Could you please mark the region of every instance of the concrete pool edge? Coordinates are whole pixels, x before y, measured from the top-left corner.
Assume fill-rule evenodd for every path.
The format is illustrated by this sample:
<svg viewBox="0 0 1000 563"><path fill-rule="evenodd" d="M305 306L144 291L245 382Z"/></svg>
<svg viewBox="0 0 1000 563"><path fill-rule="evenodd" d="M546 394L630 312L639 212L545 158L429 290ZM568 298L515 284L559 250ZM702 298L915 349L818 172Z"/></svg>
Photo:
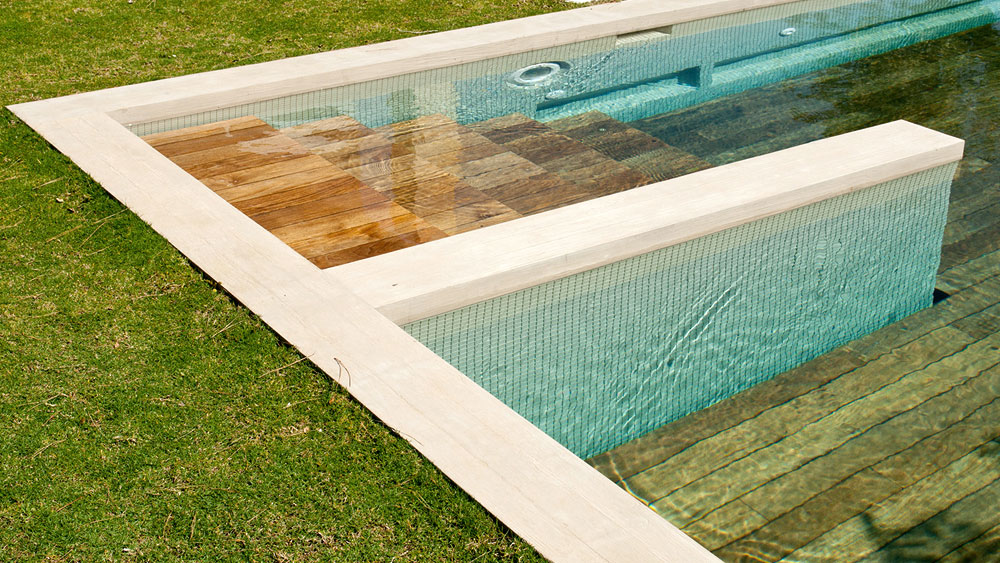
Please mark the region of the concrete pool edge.
<svg viewBox="0 0 1000 563"><path fill-rule="evenodd" d="M59 149L324 371L339 381L370 410L412 444L460 486L547 557L558 560L648 560L683 561L716 560L714 556L422 346L330 273L322 272L146 145L120 124L125 121L178 111L192 103L210 106L231 95L235 104L246 96L266 96L305 87L292 81L302 78L320 80L315 67L332 59L318 55L300 58L300 65L285 72L274 63L265 63L274 74L258 73L258 65L10 107L13 112ZM899 138L899 147L910 150L909 156L897 162L893 174L905 174L907 166L923 167L922 157L960 157L961 141L943 135L926 133L937 149L908 144L913 139ZM785 2L679 1L673 17L700 18ZM617 249L600 261L665 243L661 231L656 242L631 238L628 250ZM399 51L418 45L434 46L442 34L397 42ZM454 41L473 41L481 30L450 32ZM629 28L622 22L610 26L600 32L620 33ZM847 188L862 186L867 181L851 175ZM370 47L365 56L379 57L379 49ZM402 67L398 59L379 68ZM494 26L516 30L511 21ZM651 25L637 16L626 21ZM629 4L651 7L652 1ZM820 169L829 162L812 162ZM857 147L864 155L870 147Z"/></svg>

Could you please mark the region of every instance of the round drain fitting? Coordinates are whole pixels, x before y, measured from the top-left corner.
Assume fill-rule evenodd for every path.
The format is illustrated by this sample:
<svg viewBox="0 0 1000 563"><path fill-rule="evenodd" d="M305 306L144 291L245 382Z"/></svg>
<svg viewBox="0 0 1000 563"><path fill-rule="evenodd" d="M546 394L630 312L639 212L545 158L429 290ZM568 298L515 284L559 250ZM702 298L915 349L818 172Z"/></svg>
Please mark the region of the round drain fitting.
<svg viewBox="0 0 1000 563"><path fill-rule="evenodd" d="M568 63L554 62L543 62L530 65L515 71L509 75L508 82L514 86L525 87L532 87L539 86L548 82L563 70L569 67Z"/></svg>

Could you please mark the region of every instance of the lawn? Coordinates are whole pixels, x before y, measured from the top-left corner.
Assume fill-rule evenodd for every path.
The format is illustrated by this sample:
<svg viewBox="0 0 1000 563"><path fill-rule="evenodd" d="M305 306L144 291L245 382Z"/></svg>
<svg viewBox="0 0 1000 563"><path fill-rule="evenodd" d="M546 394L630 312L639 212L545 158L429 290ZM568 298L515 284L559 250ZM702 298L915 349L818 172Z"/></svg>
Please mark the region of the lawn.
<svg viewBox="0 0 1000 563"><path fill-rule="evenodd" d="M0 560L99 561L455 561L538 560L533 549L490 515L409 446L193 266L171 246L8 111L0 113ZM450 2L179 0L0 0L0 106L397 38L567 8L562 0L461 0Z"/></svg>

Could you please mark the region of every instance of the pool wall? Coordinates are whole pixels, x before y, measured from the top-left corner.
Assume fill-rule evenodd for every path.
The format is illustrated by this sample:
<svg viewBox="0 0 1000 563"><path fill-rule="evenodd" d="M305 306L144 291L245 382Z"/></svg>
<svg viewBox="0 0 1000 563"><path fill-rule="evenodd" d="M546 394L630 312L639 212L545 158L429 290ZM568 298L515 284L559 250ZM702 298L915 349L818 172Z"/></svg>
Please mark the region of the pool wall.
<svg viewBox="0 0 1000 563"><path fill-rule="evenodd" d="M144 135L250 115L262 118L277 129L346 114L372 128L437 112L465 124L517 112L544 121L596 109L622 121L631 121L817 70L996 21L1000 15L1000 0L838 0L828 1L806 0L626 33L611 35L442 68L410 73L159 120L129 124L134 133ZM511 79L518 70L544 62L557 62L565 67L546 80L520 86Z"/></svg>
<svg viewBox="0 0 1000 563"><path fill-rule="evenodd" d="M320 270L132 133L126 125L212 111L358 83L731 14L789 3L783 0L632 0L379 44L16 105L9 108L253 312L492 513L552 561L718 561L714 556L402 330L399 325L722 230L733 226L959 160L964 148L960 140L906 123L889 124L665 182L408 249L388 261L362 260L357 268ZM648 198L669 199L671 206L650 207Z"/></svg>
<svg viewBox="0 0 1000 563"><path fill-rule="evenodd" d="M931 305L955 164L948 164L520 291L407 325L404 329L580 457L589 458L743 390L821 354Z"/></svg>

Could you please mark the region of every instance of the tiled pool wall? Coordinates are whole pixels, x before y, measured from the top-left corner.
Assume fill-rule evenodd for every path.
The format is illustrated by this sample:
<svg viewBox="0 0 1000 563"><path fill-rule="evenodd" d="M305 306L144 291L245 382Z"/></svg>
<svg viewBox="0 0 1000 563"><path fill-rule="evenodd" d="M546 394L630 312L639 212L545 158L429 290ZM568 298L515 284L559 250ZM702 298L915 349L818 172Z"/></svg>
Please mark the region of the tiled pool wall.
<svg viewBox="0 0 1000 563"><path fill-rule="evenodd" d="M749 387L834 348L931 305L954 163L885 183L406 325L405 330L580 457L591 457Z"/></svg>
<svg viewBox="0 0 1000 563"><path fill-rule="evenodd" d="M1000 16L1000 0L950 0L827 2L837 7L803 13L803 6L820 5L811 0L679 24L640 34L614 36L498 58L241 105L180 117L129 126L135 134L144 135L254 114L277 128L348 114L371 128L438 112L466 124L518 112L544 121L596 109L625 122L692 105L700 102L996 21ZM511 83L511 72L538 62L561 62L565 68L546 80L525 88Z"/></svg>

